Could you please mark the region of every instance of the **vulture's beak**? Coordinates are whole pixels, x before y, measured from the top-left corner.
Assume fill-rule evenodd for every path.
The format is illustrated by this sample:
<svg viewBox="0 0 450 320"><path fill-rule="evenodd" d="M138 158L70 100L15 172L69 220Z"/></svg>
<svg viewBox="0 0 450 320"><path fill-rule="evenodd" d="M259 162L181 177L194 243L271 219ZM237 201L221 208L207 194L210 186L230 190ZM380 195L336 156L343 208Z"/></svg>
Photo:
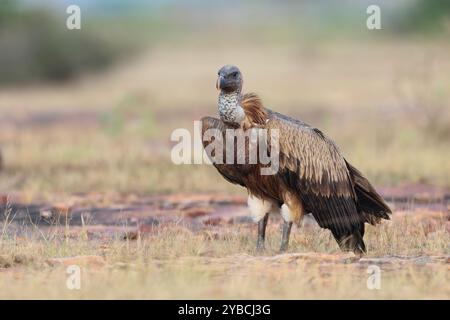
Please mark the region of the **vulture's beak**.
<svg viewBox="0 0 450 320"><path fill-rule="evenodd" d="M217 90L221 90L221 84L223 84L224 77L223 76L219 76L217 79L216 84L216 88Z"/></svg>

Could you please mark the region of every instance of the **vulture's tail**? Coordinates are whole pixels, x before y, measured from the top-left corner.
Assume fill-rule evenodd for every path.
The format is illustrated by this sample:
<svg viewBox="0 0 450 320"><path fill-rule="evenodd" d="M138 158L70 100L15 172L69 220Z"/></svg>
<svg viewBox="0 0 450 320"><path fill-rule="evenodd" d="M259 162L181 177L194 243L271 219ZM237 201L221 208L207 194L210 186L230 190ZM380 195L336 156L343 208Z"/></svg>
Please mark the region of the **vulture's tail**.
<svg viewBox="0 0 450 320"><path fill-rule="evenodd" d="M346 162L351 178L354 184L355 191L357 199L357 207L360 212L363 216L363 221L369 223L373 225L380 223L381 219L390 219L388 214L392 214L391 210L382 198L377 192L367 179L362 175L360 171L347 162Z"/></svg>
<svg viewBox="0 0 450 320"><path fill-rule="evenodd" d="M363 239L365 228L364 223L361 223L359 227L346 234L338 233L335 229L331 229L333 235L342 251L352 251L356 254L360 255L366 253L366 248Z"/></svg>

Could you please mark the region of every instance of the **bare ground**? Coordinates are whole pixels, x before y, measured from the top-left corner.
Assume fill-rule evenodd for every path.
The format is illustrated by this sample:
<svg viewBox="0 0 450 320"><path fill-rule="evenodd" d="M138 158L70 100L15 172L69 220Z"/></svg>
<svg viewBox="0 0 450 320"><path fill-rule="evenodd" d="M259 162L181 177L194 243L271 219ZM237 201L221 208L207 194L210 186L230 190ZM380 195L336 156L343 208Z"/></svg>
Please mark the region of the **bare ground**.
<svg viewBox="0 0 450 320"><path fill-rule="evenodd" d="M37 201L30 203L25 203L19 194L0 194L0 212L5 212L0 217L0 222L8 222L15 232L32 225L44 230L64 229L69 225L74 233L82 226L92 238L111 237L120 231L124 231L124 238L128 237L134 239L169 224L179 224L193 232L206 231L236 224L247 226L253 224L246 206L246 198L242 196L230 196L218 194L183 194L146 196L134 194L111 194L91 193L89 194L75 194L62 203L49 203L42 201ZM450 190L446 188L415 184L410 184L397 187L390 187L380 188L380 192L394 210L393 220L402 219L405 215L424 223L439 219L446 221L446 228L450 232ZM304 228L316 224L312 215L307 215L303 224ZM272 217L276 222L280 221L279 217Z"/></svg>
<svg viewBox="0 0 450 320"><path fill-rule="evenodd" d="M0 196L0 225L4 224L0 259L0 286L13 285L15 289L1 297L36 298L36 292L24 293L15 290L29 288L34 282L27 277L31 273L51 284L58 289L47 289L42 297L87 298L366 298L449 298L450 291L447 284L450 267L448 244L450 229L450 190L422 185L411 185L396 188L381 188L382 192L394 210L392 220L379 227L367 230L368 255L361 258L349 253L340 252L330 235L318 227L313 219L307 216L300 228L294 229L289 252L284 254L277 253L280 218L274 215L269 223L267 251L261 254L254 251L255 227L248 214L244 197L238 196L187 194L149 196L110 194L75 194L64 203L26 202L18 194ZM82 266L89 284L78 293L63 288L65 267L73 264ZM368 267L376 265L383 272L384 286L381 293L366 289ZM107 294L96 290L95 285L107 280L118 290ZM129 276L136 273L142 277L158 277L141 283ZM263 286L264 291L254 291L254 286Z"/></svg>

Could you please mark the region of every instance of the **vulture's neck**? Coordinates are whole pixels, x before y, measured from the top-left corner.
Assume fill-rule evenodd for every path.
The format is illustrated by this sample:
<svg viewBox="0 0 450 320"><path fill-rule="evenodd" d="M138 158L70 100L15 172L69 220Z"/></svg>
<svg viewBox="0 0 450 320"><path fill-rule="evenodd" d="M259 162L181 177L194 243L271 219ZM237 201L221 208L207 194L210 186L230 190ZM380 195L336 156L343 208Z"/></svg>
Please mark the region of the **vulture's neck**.
<svg viewBox="0 0 450 320"><path fill-rule="evenodd" d="M241 125L245 123L245 127L256 125L262 125L266 124L268 117L267 109L263 105L261 100L255 93L248 93L243 95L238 92L228 93L220 92L218 107L221 120L228 123L232 123Z"/></svg>
<svg viewBox="0 0 450 320"><path fill-rule="evenodd" d="M235 92L229 93L221 92L219 95L218 106L219 114L222 121L229 123L240 124L244 121L245 117L245 113L243 109L240 105L241 95L239 92Z"/></svg>

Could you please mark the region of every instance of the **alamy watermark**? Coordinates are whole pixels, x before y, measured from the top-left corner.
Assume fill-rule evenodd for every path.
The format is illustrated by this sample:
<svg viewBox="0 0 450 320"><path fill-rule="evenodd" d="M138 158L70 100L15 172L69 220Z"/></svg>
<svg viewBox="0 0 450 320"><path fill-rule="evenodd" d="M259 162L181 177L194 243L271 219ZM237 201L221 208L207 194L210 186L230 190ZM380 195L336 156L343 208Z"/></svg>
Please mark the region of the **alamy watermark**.
<svg viewBox="0 0 450 320"><path fill-rule="evenodd" d="M201 135L201 121L194 121L194 136L192 137L191 132L184 128L175 129L171 135L171 141L178 142L172 149L171 154L171 159L174 164L223 164L260 165L260 171L261 175L273 175L277 173L279 168L279 130L275 129L252 128L247 130L227 128L224 133L221 130L213 128L208 129Z"/></svg>
<svg viewBox="0 0 450 320"><path fill-rule="evenodd" d="M69 5L66 10L66 13L70 15L66 18L66 25L67 29L72 30L80 30L81 28L81 8L77 5Z"/></svg>
<svg viewBox="0 0 450 320"><path fill-rule="evenodd" d="M69 265L66 269L66 274L68 274L68 276L66 280L66 287L70 290L80 290L81 288L81 270L80 266L76 265Z"/></svg>
<svg viewBox="0 0 450 320"><path fill-rule="evenodd" d="M369 16L368 16L366 21L366 25L369 30L380 30L381 28L381 10L379 6L377 5L370 5L369 7L368 5L366 12Z"/></svg>
<svg viewBox="0 0 450 320"><path fill-rule="evenodd" d="M66 9L66 13L69 15L66 20L66 25L67 29L72 30L81 30L81 8L77 5L71 4ZM367 7L366 12L369 15L366 20L366 27L370 30L381 30L381 10L378 5L372 4Z"/></svg>
<svg viewBox="0 0 450 320"><path fill-rule="evenodd" d="M368 289L371 290L380 290L381 286L381 269L379 266L375 265L369 265L367 269L366 273L370 274L370 275L367 280L366 284Z"/></svg>

